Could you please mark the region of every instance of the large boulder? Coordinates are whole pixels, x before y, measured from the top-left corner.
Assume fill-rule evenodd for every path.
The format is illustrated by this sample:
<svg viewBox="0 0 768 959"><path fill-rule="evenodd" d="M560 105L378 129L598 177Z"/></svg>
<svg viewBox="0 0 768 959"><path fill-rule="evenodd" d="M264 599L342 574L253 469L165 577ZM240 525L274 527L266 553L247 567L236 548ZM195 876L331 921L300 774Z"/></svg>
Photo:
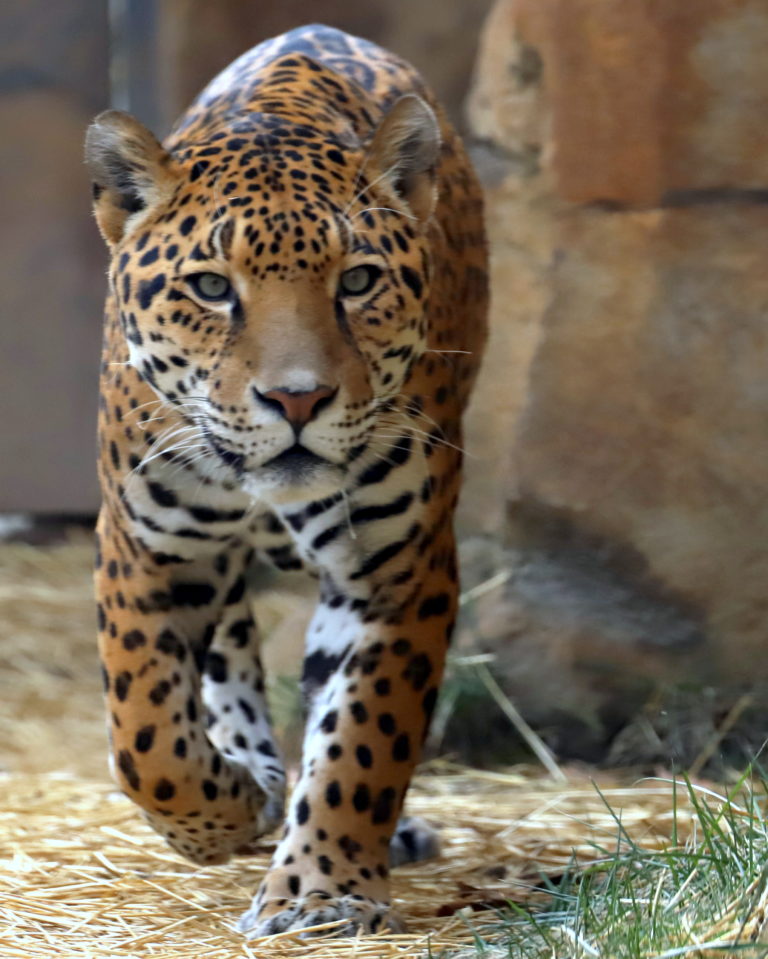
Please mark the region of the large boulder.
<svg viewBox="0 0 768 959"><path fill-rule="evenodd" d="M768 568L768 326L768 279L762 246L768 236L768 206L723 204L698 208L615 214L577 208L559 219L559 253L551 273L553 298L542 319L541 345L529 372L526 409L517 426L509 491L512 536L551 540L559 529L564 537L594 540L616 569L623 568L640 590L649 588L671 606L683 607L702 625L700 675L711 679L753 676L765 657Z"/></svg>
<svg viewBox="0 0 768 959"><path fill-rule="evenodd" d="M652 206L693 198L700 191L764 190L768 182L768 58L764 55L768 29L768 7L759 0L643 0L631 4L609 0L517 0L513 12L521 34L543 60L548 102L552 118L552 163L560 195L573 202Z"/></svg>
<svg viewBox="0 0 768 959"><path fill-rule="evenodd" d="M499 0L486 25L469 108L476 158L486 189L494 287L491 347L469 422L470 463L462 526L488 535L464 551L468 587L507 567L509 579L472 603L460 639L493 651L503 687L563 750L595 756L663 683L726 689L766 681L768 550L768 277L763 252L768 226L768 90L768 7L749 0L620 4L603 0Z"/></svg>
<svg viewBox="0 0 768 959"><path fill-rule="evenodd" d="M527 373L540 335L541 319L551 296L549 274L555 242L555 217L560 204L553 186L551 166L543 153L549 141L549 109L542 81L542 63L538 52L522 38L516 26L516 7L510 0L495 4L482 30L473 85L467 103L471 155L484 187L486 226L490 256L491 321L482 374L477 383L466 420L465 443L468 455L458 526L462 535L497 534L503 529L511 464L510 441L526 397Z"/></svg>

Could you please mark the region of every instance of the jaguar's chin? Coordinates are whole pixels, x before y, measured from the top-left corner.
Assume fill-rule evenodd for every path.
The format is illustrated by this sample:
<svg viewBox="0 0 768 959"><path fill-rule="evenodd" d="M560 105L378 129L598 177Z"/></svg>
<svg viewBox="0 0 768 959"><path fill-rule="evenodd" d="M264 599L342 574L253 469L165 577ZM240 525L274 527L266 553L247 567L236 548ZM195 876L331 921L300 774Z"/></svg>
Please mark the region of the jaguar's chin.
<svg viewBox="0 0 768 959"><path fill-rule="evenodd" d="M276 504L322 499L337 493L344 487L346 475L343 468L321 457L299 444L295 444L256 469L244 472L241 479L243 489L255 498Z"/></svg>

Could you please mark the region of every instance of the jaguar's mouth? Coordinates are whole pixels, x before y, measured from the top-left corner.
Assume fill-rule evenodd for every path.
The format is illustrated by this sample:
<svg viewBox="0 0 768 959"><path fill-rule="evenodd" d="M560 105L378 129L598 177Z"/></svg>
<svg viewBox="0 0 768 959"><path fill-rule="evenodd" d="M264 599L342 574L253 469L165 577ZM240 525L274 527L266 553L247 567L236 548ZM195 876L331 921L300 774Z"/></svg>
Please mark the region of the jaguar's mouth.
<svg viewBox="0 0 768 959"><path fill-rule="evenodd" d="M204 433L211 448L223 463L233 471L245 491L258 498L266 498L277 501L289 502L297 498L305 498L310 487L313 495L324 496L337 491L343 481L343 472L338 465L311 451L300 443L296 443L257 467L249 465L247 457L228 448L207 428Z"/></svg>
<svg viewBox="0 0 768 959"><path fill-rule="evenodd" d="M220 443L212 432L204 427L204 433L212 448L224 463L240 474L244 471L245 463L245 458L242 454L229 450Z"/></svg>
<svg viewBox="0 0 768 959"><path fill-rule="evenodd" d="M278 470L286 479L301 480L320 466L329 465L328 461L298 443L295 444L263 464L263 469Z"/></svg>
<svg viewBox="0 0 768 959"><path fill-rule="evenodd" d="M271 502L282 504L313 499L321 499L336 493L344 486L345 476L343 469L329 460L311 451L298 442L250 472L246 471L243 476L244 489L253 495Z"/></svg>

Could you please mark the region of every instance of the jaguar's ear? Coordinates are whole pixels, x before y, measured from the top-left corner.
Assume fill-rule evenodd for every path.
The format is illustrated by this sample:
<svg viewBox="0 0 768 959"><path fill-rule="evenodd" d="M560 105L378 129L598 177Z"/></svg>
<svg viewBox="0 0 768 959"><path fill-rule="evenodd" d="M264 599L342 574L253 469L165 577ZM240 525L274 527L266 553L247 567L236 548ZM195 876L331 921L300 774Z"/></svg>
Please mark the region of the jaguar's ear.
<svg viewBox="0 0 768 959"><path fill-rule="evenodd" d="M128 114L118 111L107 111L97 116L87 131L85 145L85 159L92 177L94 210L100 230L109 247L118 243L124 234L129 220L169 197L177 180L173 160L150 131Z"/></svg>
<svg viewBox="0 0 768 959"><path fill-rule="evenodd" d="M436 200L435 178L440 146L440 131L434 112L419 96L409 94L398 99L382 120L375 133L370 148L369 159L381 172L386 174L394 189L419 219L427 219L433 212Z"/></svg>

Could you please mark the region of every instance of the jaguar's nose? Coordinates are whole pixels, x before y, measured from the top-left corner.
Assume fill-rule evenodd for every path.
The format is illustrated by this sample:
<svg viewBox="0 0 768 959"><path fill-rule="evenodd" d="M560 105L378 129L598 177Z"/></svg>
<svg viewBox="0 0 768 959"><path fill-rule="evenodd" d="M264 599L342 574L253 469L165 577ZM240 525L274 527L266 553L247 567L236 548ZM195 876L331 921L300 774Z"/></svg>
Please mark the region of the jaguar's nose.
<svg viewBox="0 0 768 959"><path fill-rule="evenodd" d="M297 433L323 409L330 403L336 394L337 389L323 384L311 390L297 391L279 387L262 392L254 388L254 393L259 401L280 413L291 425Z"/></svg>

